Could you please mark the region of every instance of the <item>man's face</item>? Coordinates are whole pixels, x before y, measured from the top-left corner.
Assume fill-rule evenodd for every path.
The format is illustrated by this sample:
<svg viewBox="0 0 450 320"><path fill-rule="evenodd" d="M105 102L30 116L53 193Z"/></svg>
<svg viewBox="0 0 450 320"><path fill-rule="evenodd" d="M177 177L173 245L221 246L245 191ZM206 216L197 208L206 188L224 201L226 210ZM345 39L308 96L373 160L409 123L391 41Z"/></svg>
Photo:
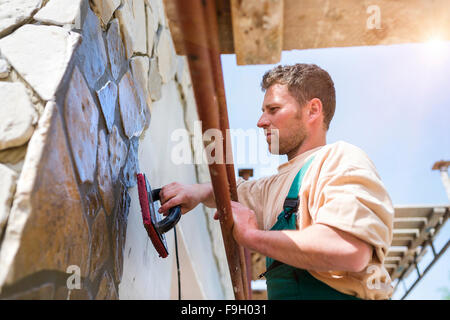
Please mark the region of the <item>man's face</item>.
<svg viewBox="0 0 450 320"><path fill-rule="evenodd" d="M267 89L265 95L262 108L263 113L258 122L257 126L264 129L270 152L276 154L288 154L299 148L307 136L307 130L302 115L302 108L294 97L290 94L286 85L274 84ZM276 149L276 141L277 137L279 142L278 151Z"/></svg>

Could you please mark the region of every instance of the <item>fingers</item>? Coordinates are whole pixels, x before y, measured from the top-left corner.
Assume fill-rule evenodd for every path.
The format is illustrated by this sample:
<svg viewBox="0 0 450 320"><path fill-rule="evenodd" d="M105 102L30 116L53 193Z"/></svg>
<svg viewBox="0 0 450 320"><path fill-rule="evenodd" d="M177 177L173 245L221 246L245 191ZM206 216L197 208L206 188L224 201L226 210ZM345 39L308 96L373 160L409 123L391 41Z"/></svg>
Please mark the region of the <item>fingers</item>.
<svg viewBox="0 0 450 320"><path fill-rule="evenodd" d="M177 197L173 197L168 201L163 204L158 210L158 212L163 213L166 215L168 214L168 210L178 205L181 205L182 203L181 199L180 199Z"/></svg>
<svg viewBox="0 0 450 320"><path fill-rule="evenodd" d="M165 204L164 203L172 198L177 195L180 185L179 184L174 182L175 183L172 183L162 187L160 193L159 192L160 200L161 204Z"/></svg>

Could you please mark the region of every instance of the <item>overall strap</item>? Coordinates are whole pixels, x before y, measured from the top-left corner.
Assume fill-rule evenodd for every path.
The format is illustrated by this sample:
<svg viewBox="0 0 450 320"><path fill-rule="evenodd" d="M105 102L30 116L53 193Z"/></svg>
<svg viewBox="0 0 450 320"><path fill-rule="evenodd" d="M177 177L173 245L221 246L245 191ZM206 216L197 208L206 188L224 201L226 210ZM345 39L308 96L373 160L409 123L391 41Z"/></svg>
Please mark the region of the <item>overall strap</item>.
<svg viewBox="0 0 450 320"><path fill-rule="evenodd" d="M283 216L285 219L289 219L292 214L297 212L299 207L300 200L299 195L300 190L302 181L305 174L314 159L313 155L302 167L295 177L292 183L287 196L284 202L283 207L283 212L280 213L279 217Z"/></svg>
<svg viewBox="0 0 450 320"><path fill-rule="evenodd" d="M283 210L278 216L277 221L273 227L269 230L296 230L296 213L298 210L300 201L299 196L300 189L303 178L305 174L312 162L315 156L313 156L305 163L297 174L292 183L287 196L284 202ZM259 275L259 278L263 277L268 271L282 264L281 262L274 260L270 257L266 257L266 264L267 270L263 274Z"/></svg>

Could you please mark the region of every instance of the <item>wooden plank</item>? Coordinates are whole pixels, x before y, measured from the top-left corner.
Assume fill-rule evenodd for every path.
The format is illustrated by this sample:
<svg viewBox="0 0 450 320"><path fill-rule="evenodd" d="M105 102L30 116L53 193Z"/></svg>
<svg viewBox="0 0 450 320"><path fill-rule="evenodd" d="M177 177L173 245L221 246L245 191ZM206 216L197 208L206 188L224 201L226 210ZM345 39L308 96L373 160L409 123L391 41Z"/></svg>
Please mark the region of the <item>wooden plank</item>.
<svg viewBox="0 0 450 320"><path fill-rule="evenodd" d="M450 40L450 2L446 0L400 0L396 1L385 0L285 0L285 14L284 19L285 25L283 37L283 50L356 46L382 45L417 42L424 42L434 39Z"/></svg>
<svg viewBox="0 0 450 320"><path fill-rule="evenodd" d="M283 46L283 24L284 0L261 0L257 1L251 0L231 0L231 11L234 46L236 57L237 65L260 64L271 64L279 62L281 58L281 53Z"/></svg>

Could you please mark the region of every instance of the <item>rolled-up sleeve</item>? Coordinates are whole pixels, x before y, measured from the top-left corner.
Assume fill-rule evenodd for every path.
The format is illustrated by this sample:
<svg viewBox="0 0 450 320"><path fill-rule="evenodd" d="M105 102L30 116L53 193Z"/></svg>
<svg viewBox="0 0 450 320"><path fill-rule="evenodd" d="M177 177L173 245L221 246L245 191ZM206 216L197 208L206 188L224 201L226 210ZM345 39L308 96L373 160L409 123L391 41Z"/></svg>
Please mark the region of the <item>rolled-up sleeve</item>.
<svg viewBox="0 0 450 320"><path fill-rule="evenodd" d="M350 167L338 174L321 177L318 183L319 188L315 197L321 204L317 206L317 210L312 215L314 222L324 224L338 229L351 234L373 246L380 262L383 262L392 240L392 235L394 211L391 200L383 184L377 174L369 168L360 168Z"/></svg>
<svg viewBox="0 0 450 320"><path fill-rule="evenodd" d="M238 199L240 203L249 208L255 212L259 228L262 229L263 227L263 210L264 196L263 192L264 188L264 179L252 180L246 180L239 178L236 183L237 187Z"/></svg>

